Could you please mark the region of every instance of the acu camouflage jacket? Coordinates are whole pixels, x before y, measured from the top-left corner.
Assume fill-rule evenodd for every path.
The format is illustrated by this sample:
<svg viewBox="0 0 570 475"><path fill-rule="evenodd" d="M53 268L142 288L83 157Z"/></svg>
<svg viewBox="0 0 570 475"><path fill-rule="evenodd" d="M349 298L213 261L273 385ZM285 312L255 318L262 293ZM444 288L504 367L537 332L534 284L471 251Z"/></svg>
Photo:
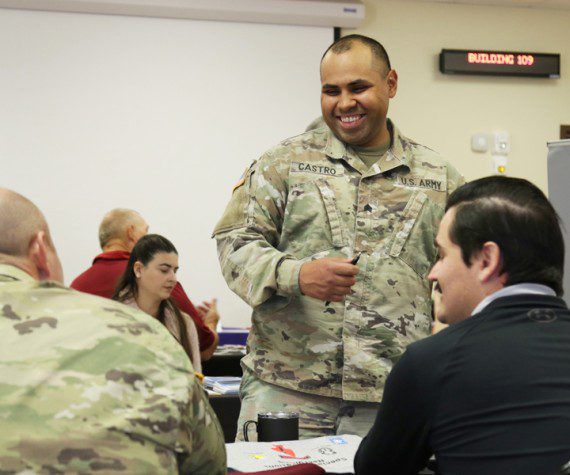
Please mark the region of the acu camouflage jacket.
<svg viewBox="0 0 570 475"><path fill-rule="evenodd" d="M353 151L326 129L318 129L287 140L263 155L246 173L242 185L237 187L223 216L214 230L223 274L230 288L253 307L252 328L248 341L248 353L243 361L262 380L298 391L360 401L380 401L387 374L408 344L429 334L431 325L430 286L426 277L438 254L434 242L448 194L464 182L460 174L433 151L406 138L389 122L392 140L391 148L369 170ZM301 295L298 284L299 268L309 260L334 256L351 257L360 252L358 281L344 302L331 304Z"/></svg>
<svg viewBox="0 0 570 475"><path fill-rule="evenodd" d="M183 473L217 475L226 474L226 456L223 435L218 421L183 349L160 323L148 315L120 303L71 290L53 282L37 282L19 268L0 264L0 427L0 472L51 474L76 473L135 473L172 474Z"/></svg>

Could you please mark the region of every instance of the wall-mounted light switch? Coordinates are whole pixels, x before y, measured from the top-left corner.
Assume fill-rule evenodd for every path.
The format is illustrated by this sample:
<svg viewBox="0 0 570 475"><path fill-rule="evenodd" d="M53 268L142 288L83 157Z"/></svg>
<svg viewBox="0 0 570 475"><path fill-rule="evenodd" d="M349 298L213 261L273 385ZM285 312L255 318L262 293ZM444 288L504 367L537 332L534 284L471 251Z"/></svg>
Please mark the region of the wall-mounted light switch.
<svg viewBox="0 0 570 475"><path fill-rule="evenodd" d="M510 138L508 132L494 132L493 135L492 151L492 155L508 155L510 151Z"/></svg>

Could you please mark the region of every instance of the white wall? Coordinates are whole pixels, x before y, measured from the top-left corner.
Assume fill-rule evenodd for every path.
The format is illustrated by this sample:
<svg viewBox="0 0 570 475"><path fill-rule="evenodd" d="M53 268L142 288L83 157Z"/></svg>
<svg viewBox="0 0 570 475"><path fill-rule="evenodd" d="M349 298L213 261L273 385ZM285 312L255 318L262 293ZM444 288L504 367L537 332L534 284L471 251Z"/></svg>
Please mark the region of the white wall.
<svg viewBox="0 0 570 475"><path fill-rule="evenodd" d="M364 0L366 11L365 23L356 31L373 37L384 44L399 75L399 91L391 104L390 114L405 134L441 152L470 180L490 173L490 154L480 155L470 151L471 133L504 130L510 131L512 144L508 167L509 175L528 178L547 191L546 142L559 139L559 126L570 122L570 11L433 3L397 0ZM561 54L561 79L541 79L442 75L438 69L438 56L442 48L518 50ZM343 34L354 32L346 29Z"/></svg>
<svg viewBox="0 0 570 475"><path fill-rule="evenodd" d="M332 28L301 27L7 10L0 9L0 185L19 191L33 200L46 214L63 263L67 283L89 266L98 251L97 228L105 211L118 206L138 209L151 225L151 232L161 233L172 240L180 252L180 280L195 303L217 296L225 325L248 325L250 309L230 292L222 278L211 233L245 167L268 147L289 136L299 133L320 113L318 67L320 56L333 37Z"/></svg>
<svg viewBox="0 0 570 475"><path fill-rule="evenodd" d="M265 149L285 137L296 134L319 113L318 60L333 36L330 29L21 11L0 9L0 185L20 191L35 201L48 216L64 264L67 283L87 266L98 251L96 235L99 220L110 207L123 206L138 209L157 231L172 239L181 254L180 279L195 302L218 295L224 323L246 325L250 310L226 288L218 268L214 243L208 237L243 169ZM390 114L405 134L442 152L470 179L489 174L490 156L470 152L470 134L481 131L506 130L512 134L509 174L530 179L546 190L546 141L558 139L559 124L570 123L570 79L566 65L570 63L570 11L441 4L395 0L366 0L366 20L358 32L378 38L387 48L400 77L398 96L392 101ZM436 67L441 48L502 49L562 53L562 78L558 80L441 75Z"/></svg>

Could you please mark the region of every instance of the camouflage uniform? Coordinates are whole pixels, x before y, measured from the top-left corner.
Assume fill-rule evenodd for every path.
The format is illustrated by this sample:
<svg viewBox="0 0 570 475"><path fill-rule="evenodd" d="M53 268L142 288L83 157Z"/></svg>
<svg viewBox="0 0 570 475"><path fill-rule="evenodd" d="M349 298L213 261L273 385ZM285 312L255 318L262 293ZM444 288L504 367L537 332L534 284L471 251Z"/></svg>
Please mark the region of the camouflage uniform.
<svg viewBox="0 0 570 475"><path fill-rule="evenodd" d="M214 230L223 274L230 288L253 307L252 328L248 341L248 353L242 361L261 380L293 390L354 401L379 402L388 372L408 344L429 335L431 323L430 285L426 277L437 255L434 241L448 194L464 181L459 173L431 150L407 139L388 121L393 145L369 170L352 150L325 128L314 130L285 141L262 156L245 174L242 186L237 187L223 216ZM303 263L314 259L339 256L350 257L361 252L356 286L343 302L330 304L301 295L298 282L299 270Z"/></svg>
<svg viewBox="0 0 570 475"><path fill-rule="evenodd" d="M0 265L0 330L2 337L0 351L0 473L7 473L175 473L224 474L226 465L225 445L219 424L183 350L162 325L150 316L119 303L70 290L53 282L37 282L21 270L9 265Z"/></svg>

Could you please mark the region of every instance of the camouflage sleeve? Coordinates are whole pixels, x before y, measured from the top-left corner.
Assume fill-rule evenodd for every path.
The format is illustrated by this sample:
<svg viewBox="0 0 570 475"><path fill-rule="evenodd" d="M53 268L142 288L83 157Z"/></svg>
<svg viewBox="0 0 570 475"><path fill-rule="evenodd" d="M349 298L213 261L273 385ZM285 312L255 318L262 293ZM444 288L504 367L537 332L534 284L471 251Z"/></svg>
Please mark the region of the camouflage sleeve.
<svg viewBox="0 0 570 475"><path fill-rule="evenodd" d="M215 414L209 403L205 391L196 377L192 390L189 409L186 413L188 418L183 422L187 425L189 438L187 442L187 449L179 460L180 473L211 475L221 475L226 473L226 454L223 431Z"/></svg>
<svg viewBox="0 0 570 475"><path fill-rule="evenodd" d="M447 168L448 181L447 192L447 197L454 191L465 183L465 178L461 175L457 169L448 163Z"/></svg>
<svg viewBox="0 0 570 475"><path fill-rule="evenodd" d="M220 264L226 281L231 289L250 305L254 307L262 303L276 293L283 296L299 294L298 278L301 262L278 250L288 194L287 178L289 167L289 160L281 160L268 153L247 171L243 180L238 184L224 213L213 233L217 241Z"/></svg>
<svg viewBox="0 0 570 475"><path fill-rule="evenodd" d="M174 468L187 467L185 472L208 475L225 473L226 454L222 432L184 351L158 320L117 302L69 290L51 282L24 284L18 283L0 285L0 329L2 336L0 351L0 473L174 473Z"/></svg>

